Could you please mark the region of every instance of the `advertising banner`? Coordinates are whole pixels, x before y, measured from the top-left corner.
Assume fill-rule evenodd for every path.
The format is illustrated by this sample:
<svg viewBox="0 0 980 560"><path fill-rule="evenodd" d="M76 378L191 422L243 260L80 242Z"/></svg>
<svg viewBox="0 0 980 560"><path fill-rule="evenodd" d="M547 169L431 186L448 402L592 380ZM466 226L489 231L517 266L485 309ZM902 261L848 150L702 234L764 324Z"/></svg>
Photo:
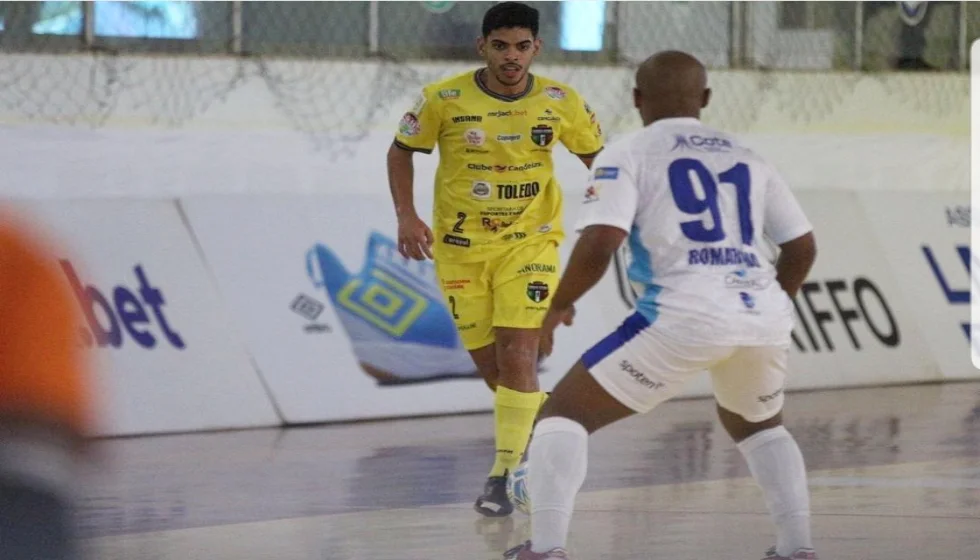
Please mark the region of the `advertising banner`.
<svg viewBox="0 0 980 560"><path fill-rule="evenodd" d="M230 310L285 420L290 423L489 410L493 401L454 330L451 313L437 289L432 262L407 261L398 255L394 237L395 221L388 199L380 196L269 195L233 197L192 197L180 202ZM801 200L816 228L820 252L815 268L796 300L797 326L793 334L791 388L817 388L919 381L937 378L938 372L902 293L852 192L801 193ZM631 289L623 273L626 255L622 255L596 288L578 304L575 326L558 330L555 353L542 363L541 386L549 390L586 349L610 332L630 313ZM684 396L710 395L710 378L701 375L689 384ZM578 204L569 194L567 223L573 222ZM565 263L574 241L573 233L561 249Z"/></svg>
<svg viewBox="0 0 980 560"><path fill-rule="evenodd" d="M793 370L789 388L816 388L899 383L940 379L940 373L925 341L913 310L869 223L865 218L855 193L805 191L795 193L813 226L817 245L817 257L813 268L795 300L796 324L792 339L791 366Z"/></svg>
<svg viewBox="0 0 980 560"><path fill-rule="evenodd" d="M259 195L228 197L189 197L180 202L196 237L282 415L290 423L492 410L493 398L456 333L450 310L438 288L432 262L407 261L398 254L395 238L396 221L387 195ZM604 293L617 294L614 271L578 307L575 325L558 329L554 353L538 366L541 389L549 391L589 347L608 334L630 312L620 299L608 310ZM571 241L562 247L562 263L567 262Z"/></svg>
<svg viewBox="0 0 980 560"><path fill-rule="evenodd" d="M85 321L79 342L92 349L97 375L101 435L122 435L277 425L279 420L229 317L173 202L167 201L100 200L96 201L38 201L13 205L38 223L66 252L58 261Z"/></svg>
<svg viewBox="0 0 980 560"><path fill-rule="evenodd" d="M858 194L865 219L870 223L899 284L903 290L921 330L945 378L950 379L977 379L980 373L972 364L970 344L971 319L970 300L970 248L971 214L969 193L950 192L946 193L882 192Z"/></svg>
<svg viewBox="0 0 980 560"><path fill-rule="evenodd" d="M272 195L265 196L193 197L181 201L188 220L222 292L284 419L289 423L487 410L492 408L492 394L484 384L456 332L452 317L437 287L432 262L407 261L398 254L395 239L395 220L389 200L377 195L354 196Z"/></svg>

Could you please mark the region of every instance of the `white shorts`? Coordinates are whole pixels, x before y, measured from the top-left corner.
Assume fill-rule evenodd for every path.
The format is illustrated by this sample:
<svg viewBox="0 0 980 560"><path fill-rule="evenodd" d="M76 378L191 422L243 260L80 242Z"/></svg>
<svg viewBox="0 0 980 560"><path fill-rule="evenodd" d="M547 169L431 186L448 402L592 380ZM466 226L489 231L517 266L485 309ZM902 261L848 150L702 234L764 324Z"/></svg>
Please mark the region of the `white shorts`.
<svg viewBox="0 0 980 560"><path fill-rule="evenodd" d="M624 321L620 327L585 353L582 358L585 367L602 387L622 404L639 413L646 413L661 403L679 394L688 381L703 371L710 371L715 397L719 405L753 423L767 420L781 411L788 356L788 346L715 346L679 344L660 334L645 317L636 312Z"/></svg>

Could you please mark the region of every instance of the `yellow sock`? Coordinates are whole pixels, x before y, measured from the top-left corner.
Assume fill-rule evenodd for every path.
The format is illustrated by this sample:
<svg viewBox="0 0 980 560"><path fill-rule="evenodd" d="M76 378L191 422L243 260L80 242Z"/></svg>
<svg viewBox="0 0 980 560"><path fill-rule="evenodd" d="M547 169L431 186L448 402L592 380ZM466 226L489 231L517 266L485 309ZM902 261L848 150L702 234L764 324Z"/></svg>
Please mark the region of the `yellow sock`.
<svg viewBox="0 0 980 560"><path fill-rule="evenodd" d="M525 393L512 390L498 385L495 395L495 404L494 408L496 448L495 461L489 476L503 476L508 471L512 472L518 465L527 445L535 418L543 401L541 392Z"/></svg>

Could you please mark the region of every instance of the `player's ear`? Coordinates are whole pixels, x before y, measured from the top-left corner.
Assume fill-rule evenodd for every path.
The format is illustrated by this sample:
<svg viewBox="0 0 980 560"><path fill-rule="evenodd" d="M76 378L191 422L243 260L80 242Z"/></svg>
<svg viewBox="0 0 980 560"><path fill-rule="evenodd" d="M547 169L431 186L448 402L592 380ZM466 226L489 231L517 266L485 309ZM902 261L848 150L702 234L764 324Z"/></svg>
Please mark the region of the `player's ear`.
<svg viewBox="0 0 980 560"><path fill-rule="evenodd" d="M485 57L486 40L483 36L478 36L476 40L476 45L478 53L481 57Z"/></svg>
<svg viewBox="0 0 980 560"><path fill-rule="evenodd" d="M702 106L700 107L705 108L708 106L710 100L711 94L711 90L710 88L706 88L703 93Z"/></svg>
<svg viewBox="0 0 980 560"><path fill-rule="evenodd" d="M538 55L541 51L543 47L543 41L539 38L535 38L533 42L534 50L533 49L533 54L534 56Z"/></svg>

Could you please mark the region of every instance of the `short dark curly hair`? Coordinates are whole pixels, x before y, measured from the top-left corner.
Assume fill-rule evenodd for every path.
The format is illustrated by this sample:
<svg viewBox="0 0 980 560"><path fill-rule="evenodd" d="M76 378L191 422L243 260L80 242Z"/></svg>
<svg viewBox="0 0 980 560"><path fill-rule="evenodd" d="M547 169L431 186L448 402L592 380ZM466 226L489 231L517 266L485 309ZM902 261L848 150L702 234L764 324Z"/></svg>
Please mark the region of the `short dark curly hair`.
<svg viewBox="0 0 980 560"><path fill-rule="evenodd" d="M529 5L518 2L502 2L491 7L485 14L482 25L482 33L484 38L497 29L520 28L529 29L536 39L539 31L539 11Z"/></svg>

